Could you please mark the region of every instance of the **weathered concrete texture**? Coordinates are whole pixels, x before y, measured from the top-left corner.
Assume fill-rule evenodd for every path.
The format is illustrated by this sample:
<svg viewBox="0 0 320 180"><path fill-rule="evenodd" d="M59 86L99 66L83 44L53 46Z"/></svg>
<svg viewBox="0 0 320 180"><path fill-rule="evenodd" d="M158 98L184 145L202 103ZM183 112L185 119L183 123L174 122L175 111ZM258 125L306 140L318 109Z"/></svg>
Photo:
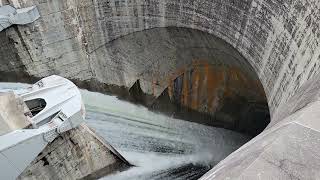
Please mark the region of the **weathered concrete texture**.
<svg viewBox="0 0 320 180"><path fill-rule="evenodd" d="M275 115L267 129L224 160L202 178L203 180L208 179L319 179L320 157L319 151L320 145L319 141L320 135L320 126L319 122L320 114L319 110L320 106L320 95L318 90L320 85L320 75L318 74L307 83L302 86L294 97L290 98L288 103L279 107L279 113Z"/></svg>
<svg viewBox="0 0 320 180"><path fill-rule="evenodd" d="M0 136L8 133L18 129L22 129L25 128L31 124L30 122L24 114L25 113L29 111L28 107L25 104L21 98L16 97L16 95L12 92L10 93L0 93Z"/></svg>
<svg viewBox="0 0 320 180"><path fill-rule="evenodd" d="M104 145L104 143L97 139L91 131L84 125L83 125L75 129L67 132L60 136L45 148L38 156L24 171L19 177L18 179L24 180L53 179L67 179L71 180L78 179L94 179L112 173L116 171L120 171L127 168L128 164L120 159Z"/></svg>
<svg viewBox="0 0 320 180"><path fill-rule="evenodd" d="M198 30L212 34L226 41L246 58L260 79L266 94L271 113L271 122L268 129L225 160L203 178L208 179L215 178L264 179L278 178L299 179L317 179L319 166L318 139L319 99L317 91L319 77L314 75L320 70L320 0L290 0L286 1L266 0L162 0L137 0L133 1L107 0L100 1L74 0L29 0L0 0L0 2L12 4L16 7L38 6L42 18L33 24L11 28L0 34L2 48L13 47L0 53L0 71L9 74L23 73L36 77L57 74L80 81L93 80L98 86L104 83L109 85L122 86L129 88L140 79L141 90L148 94L159 95L165 90L165 86L154 86L152 77L166 77L178 68L189 64L195 59L211 59L210 53L218 54L219 50L210 49L211 36L200 33L186 33L186 31L171 33L167 30L145 31L149 29L160 27L184 27ZM299 90L304 83L306 85Z"/></svg>
<svg viewBox="0 0 320 180"><path fill-rule="evenodd" d="M256 123L253 117L260 117L269 114L265 95L261 84L255 71L246 60L232 47L220 39L207 33L196 30L181 28L157 28L128 35L115 40L97 49L91 53L99 64L99 68L95 68L96 74L100 75L96 79L102 84L114 84L118 86L123 85L129 89L130 87L129 95L132 95L131 91L134 84L139 80L139 87L143 91L135 97L141 96L145 93L150 96L157 97L163 94L164 90L168 88L170 98L170 102L161 102L167 104L172 102L196 112L203 113L208 116L190 118L182 116L181 114L190 114L190 112L173 107L169 109L175 117L182 118L206 124L233 129L253 135L260 133L269 121L269 117L262 117L260 122ZM167 112L167 109L155 108L159 106L153 106L154 98L133 98L136 102L142 99L143 103L152 106L154 109ZM180 82L182 76L186 77L193 72L193 74L187 81ZM94 90L97 90L81 83L76 83L80 86ZM242 112L237 108L236 104L242 107ZM257 114L250 119L249 114ZM108 90L102 89L103 93ZM216 70L220 71L217 75ZM149 37L153 37L151 41Z"/></svg>
<svg viewBox="0 0 320 180"><path fill-rule="evenodd" d="M40 11L41 18L34 24L23 27L17 27L15 26L4 32L5 36L9 37L10 45L13 46L10 51L4 53L0 55L8 58L1 58L1 60L6 60L6 64L8 68L3 67L4 71L26 72L31 75L35 75L39 77L47 76L49 74L59 74L65 77L76 77L81 79L90 78L92 74L85 53L82 49L77 37L80 36L77 26L79 25L76 19L78 17L71 8L66 6L70 2L58 1L44 2L40 1L36 4ZM16 7L21 7L17 1L9 2ZM15 63L18 57L22 63ZM70 9L70 11L63 11L63 9ZM66 20L63 24L61 20ZM34 3L29 1L25 3ZM69 70L71 66L73 70ZM9 52L14 50L14 53ZM46 3L51 3L50 5Z"/></svg>
<svg viewBox="0 0 320 180"><path fill-rule="evenodd" d="M223 65L212 65L205 61L198 60L193 62L191 67L183 68L176 72L179 76L172 78L168 88L168 92L171 102L174 102L198 112L207 114L211 117L205 124L222 127L235 130L253 135L257 135L266 127L269 122L269 110L266 101L263 89L260 83L257 79L252 78L241 69ZM193 121L201 122L200 117L196 116ZM184 119L192 120L190 116ZM178 113L179 111L175 109L174 113ZM214 60L210 59L209 62ZM185 113L188 115L191 113Z"/></svg>
<svg viewBox="0 0 320 180"><path fill-rule="evenodd" d="M99 60L99 64L107 68L114 69L114 76L112 71L104 71L100 73L107 80L120 83L130 84L130 94L135 96L137 101L141 100L144 93L157 97L164 94L166 89L171 100L162 103L167 105L173 102L198 112L210 115L209 117L203 117L201 121L199 117L190 118L190 116L183 119L193 120L203 123L233 129L252 134L260 133L268 122L268 118L261 119L262 128L254 129L255 124L248 120L248 111L253 115L259 105L259 109L268 113L268 109L264 92L257 76L254 71L242 56L233 48L222 40L208 34L195 30L180 28L161 28L139 32L122 37L111 42L104 47L96 50L95 53L110 55ZM181 114L186 114L190 115L190 112L183 111L178 108L171 108L164 109L165 112L172 111L169 115L181 118ZM155 109L160 109L153 105L154 101L143 103L150 104ZM237 103L243 108L241 114L238 107L235 107ZM137 86L137 78L140 80ZM125 78L121 78L124 73ZM241 130L240 126L245 128ZM151 41L149 37L153 37Z"/></svg>
<svg viewBox="0 0 320 180"><path fill-rule="evenodd" d="M106 51L98 53L97 49L102 48L108 43L118 38L131 33L157 27L166 27L171 26L186 27L203 31L213 34L225 40L238 50L251 64L258 73L265 89L272 114L280 103L285 103L289 97L293 95L298 88L318 70L320 66L317 62L319 58L319 1L315 0L283 1L269 1L257 0L235 1L231 0L223 1L218 0L210 1L201 0L195 1L191 0L145 1L140 0L134 1L89 1L83 0L79 1L69 0L46 1L34 0L30 1L16 0L8 0L17 7L38 6L42 18L34 24L23 27L18 27L18 33L13 28L4 33L16 41L14 45L18 55L26 68L26 72L31 75L40 77L55 73L66 77L84 80L94 78L103 83L121 85L129 87L138 79L136 72L131 72L132 67L127 66L127 62L119 59ZM143 49L146 59L142 63L146 64L149 59L156 59L148 49ZM16 58L6 60L15 62ZM127 60L131 58L124 53ZM115 54L123 54L116 50ZM6 69L7 72L14 69Z"/></svg>

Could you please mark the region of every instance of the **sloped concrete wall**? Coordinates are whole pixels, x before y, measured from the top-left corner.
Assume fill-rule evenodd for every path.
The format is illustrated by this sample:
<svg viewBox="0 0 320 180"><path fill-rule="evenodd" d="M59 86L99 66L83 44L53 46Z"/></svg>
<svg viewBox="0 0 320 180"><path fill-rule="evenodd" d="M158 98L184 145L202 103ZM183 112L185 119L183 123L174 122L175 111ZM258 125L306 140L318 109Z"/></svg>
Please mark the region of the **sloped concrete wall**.
<svg viewBox="0 0 320 180"><path fill-rule="evenodd" d="M318 179L320 175L320 153L319 155L320 144L319 140L320 136L320 125L319 121L320 117L320 95L319 91L320 83L320 75L318 74L302 85L297 92L286 104L279 106L279 109L273 118L268 128L259 135L230 155L200 179L202 180L217 179Z"/></svg>
<svg viewBox="0 0 320 180"><path fill-rule="evenodd" d="M60 136L45 148L38 156L24 171L18 178L20 180L34 180L43 179L51 180L53 179L60 180L91 179L95 179L111 173L117 172L125 169L129 167L129 165L118 157L99 140L93 134L86 125L81 125L80 127L69 131Z"/></svg>

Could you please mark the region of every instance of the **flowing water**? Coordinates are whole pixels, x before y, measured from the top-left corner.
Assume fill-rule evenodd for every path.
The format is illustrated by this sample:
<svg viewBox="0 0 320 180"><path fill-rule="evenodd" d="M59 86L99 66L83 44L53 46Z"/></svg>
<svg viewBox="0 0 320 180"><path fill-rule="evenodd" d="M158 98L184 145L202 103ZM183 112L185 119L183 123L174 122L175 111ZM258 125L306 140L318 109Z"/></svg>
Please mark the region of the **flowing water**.
<svg viewBox="0 0 320 180"><path fill-rule="evenodd" d="M86 109L86 123L104 138L130 162L134 166L122 172L117 173L101 178L105 180L120 180L135 179L139 180L162 179L197 179L228 155L250 139L250 138L241 134L224 129L205 126L200 124L175 119L159 114L151 112L144 107L139 106L123 101L119 100L115 97L87 91L81 90ZM29 85L15 83L0 83L1 89L20 89Z"/></svg>
<svg viewBox="0 0 320 180"><path fill-rule="evenodd" d="M131 179L145 180L154 179L197 179L228 155L250 139L248 137L225 129L210 127L195 123L175 119L148 111L146 108L118 100L116 97L86 91L82 91L83 98L86 106L87 115L86 123L93 128L112 145L131 163L136 166L129 169L129 170L102 178L106 180Z"/></svg>

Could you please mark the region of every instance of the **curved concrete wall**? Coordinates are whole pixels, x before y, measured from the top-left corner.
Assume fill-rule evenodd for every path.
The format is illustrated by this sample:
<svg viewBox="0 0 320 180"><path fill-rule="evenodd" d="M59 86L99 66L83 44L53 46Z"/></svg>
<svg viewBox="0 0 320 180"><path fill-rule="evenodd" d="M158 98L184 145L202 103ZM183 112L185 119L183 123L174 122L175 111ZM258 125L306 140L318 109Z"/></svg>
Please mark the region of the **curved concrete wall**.
<svg viewBox="0 0 320 180"><path fill-rule="evenodd" d="M0 66L1 70L17 71L22 68L29 74L40 77L55 73L69 78L84 79L96 78L101 82L109 84L123 85L129 87L135 81L123 82L115 78L127 79L133 79L127 76L115 74L120 69L111 69L112 65L101 68L98 59L107 57L108 53L100 55L95 52L100 47L120 37L135 32L157 27L166 27L171 26L198 29L215 35L225 40L238 50L252 65L258 74L265 89L272 115L278 105L287 101L288 97L292 96L297 89L319 69L318 59L320 53L318 49L319 33L319 2L315 0L285 1L267 1L259 0L235 1L231 0L225 1L187 0L171 1L107 1L75 1L71 0L45 1L32 0L34 1L11 0L8 2L18 7L23 7L37 4L42 18L35 23L26 27L12 28L6 32L1 33L1 38L9 38L1 42L1 46L9 47L7 41L16 48L8 51L15 51L14 55L9 55L1 52L1 60L6 60L5 66ZM101 71L107 71L117 76L113 79L106 79ZM16 61L17 57L9 57L16 56L22 60ZM2 0L2 4L7 3ZM116 59L113 63L117 63Z"/></svg>
<svg viewBox="0 0 320 180"><path fill-rule="evenodd" d="M212 35L196 30L181 28L169 27L171 28L156 28L130 34L119 38L95 50L95 54L100 68L96 70L101 78L109 83L126 84L130 87L129 93L134 96L134 100L146 104L154 110L159 110L166 113L171 116L209 125L220 126L254 135L259 134L269 122L269 118L264 116L269 114L268 106L263 88L259 80L258 76L250 65L236 50L222 40ZM144 93L156 98L144 97ZM258 121L255 119L258 115L261 119ZM260 122L260 127L257 127Z"/></svg>
<svg viewBox="0 0 320 180"><path fill-rule="evenodd" d="M243 55L252 66L259 77L265 90L272 116L269 128L249 143L222 162L204 178L215 178L236 177L246 179L273 176L288 178L314 178L319 177L319 153L313 150L310 144L316 149L319 144L317 140L319 127L316 122L317 117L318 97L317 89L319 82L315 73L319 71L320 50L319 46L320 34L320 2L315 0L278 1L274 0L245 0L241 1L229 0L171 0L159 1L149 0L105 1L69 0L44 1L36 0L29 1L17 0L8 1L18 7L24 7L37 4L42 18L33 24L22 27L14 27L0 33L0 58L1 62L0 71L4 74L13 74L22 73L40 77L52 74L57 74L70 78L82 80L94 79L102 83L131 87L137 79L136 74L122 73L123 69L117 68L119 63L125 66L127 62L122 62L110 55L105 47L120 37L136 32L158 27L185 27L202 31L212 34L226 41ZM116 48L112 54L121 54ZM111 76L105 76L105 72L109 72ZM104 60L108 58L113 60L109 62Z"/></svg>

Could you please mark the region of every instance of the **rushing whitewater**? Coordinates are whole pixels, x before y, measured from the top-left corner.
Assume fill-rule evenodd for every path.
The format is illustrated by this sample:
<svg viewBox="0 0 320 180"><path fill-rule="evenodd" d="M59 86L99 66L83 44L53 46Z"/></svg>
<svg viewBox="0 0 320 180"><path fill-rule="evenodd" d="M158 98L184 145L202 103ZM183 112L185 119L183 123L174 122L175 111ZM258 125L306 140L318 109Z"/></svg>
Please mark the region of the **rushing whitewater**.
<svg viewBox="0 0 320 180"><path fill-rule="evenodd" d="M225 129L210 127L194 123L171 118L148 111L146 108L121 101L114 97L86 91L82 91L83 98L86 105L87 115L86 121L89 126L93 128L110 143L131 163L136 166L126 171L103 178L112 180L123 179L197 179L210 169L216 164L247 141L250 139L242 135Z"/></svg>
<svg viewBox="0 0 320 180"><path fill-rule="evenodd" d="M194 123L171 118L163 115L151 112L146 108L122 101L113 96L81 90L86 109L86 123L120 152L134 167L128 169L128 170L101 178L107 180L118 180L135 179L139 180L160 179L196 179L200 177L220 161L250 139L250 138L241 134L227 130L219 128L210 127ZM0 83L1 89L9 89L20 90L30 85L15 83Z"/></svg>

